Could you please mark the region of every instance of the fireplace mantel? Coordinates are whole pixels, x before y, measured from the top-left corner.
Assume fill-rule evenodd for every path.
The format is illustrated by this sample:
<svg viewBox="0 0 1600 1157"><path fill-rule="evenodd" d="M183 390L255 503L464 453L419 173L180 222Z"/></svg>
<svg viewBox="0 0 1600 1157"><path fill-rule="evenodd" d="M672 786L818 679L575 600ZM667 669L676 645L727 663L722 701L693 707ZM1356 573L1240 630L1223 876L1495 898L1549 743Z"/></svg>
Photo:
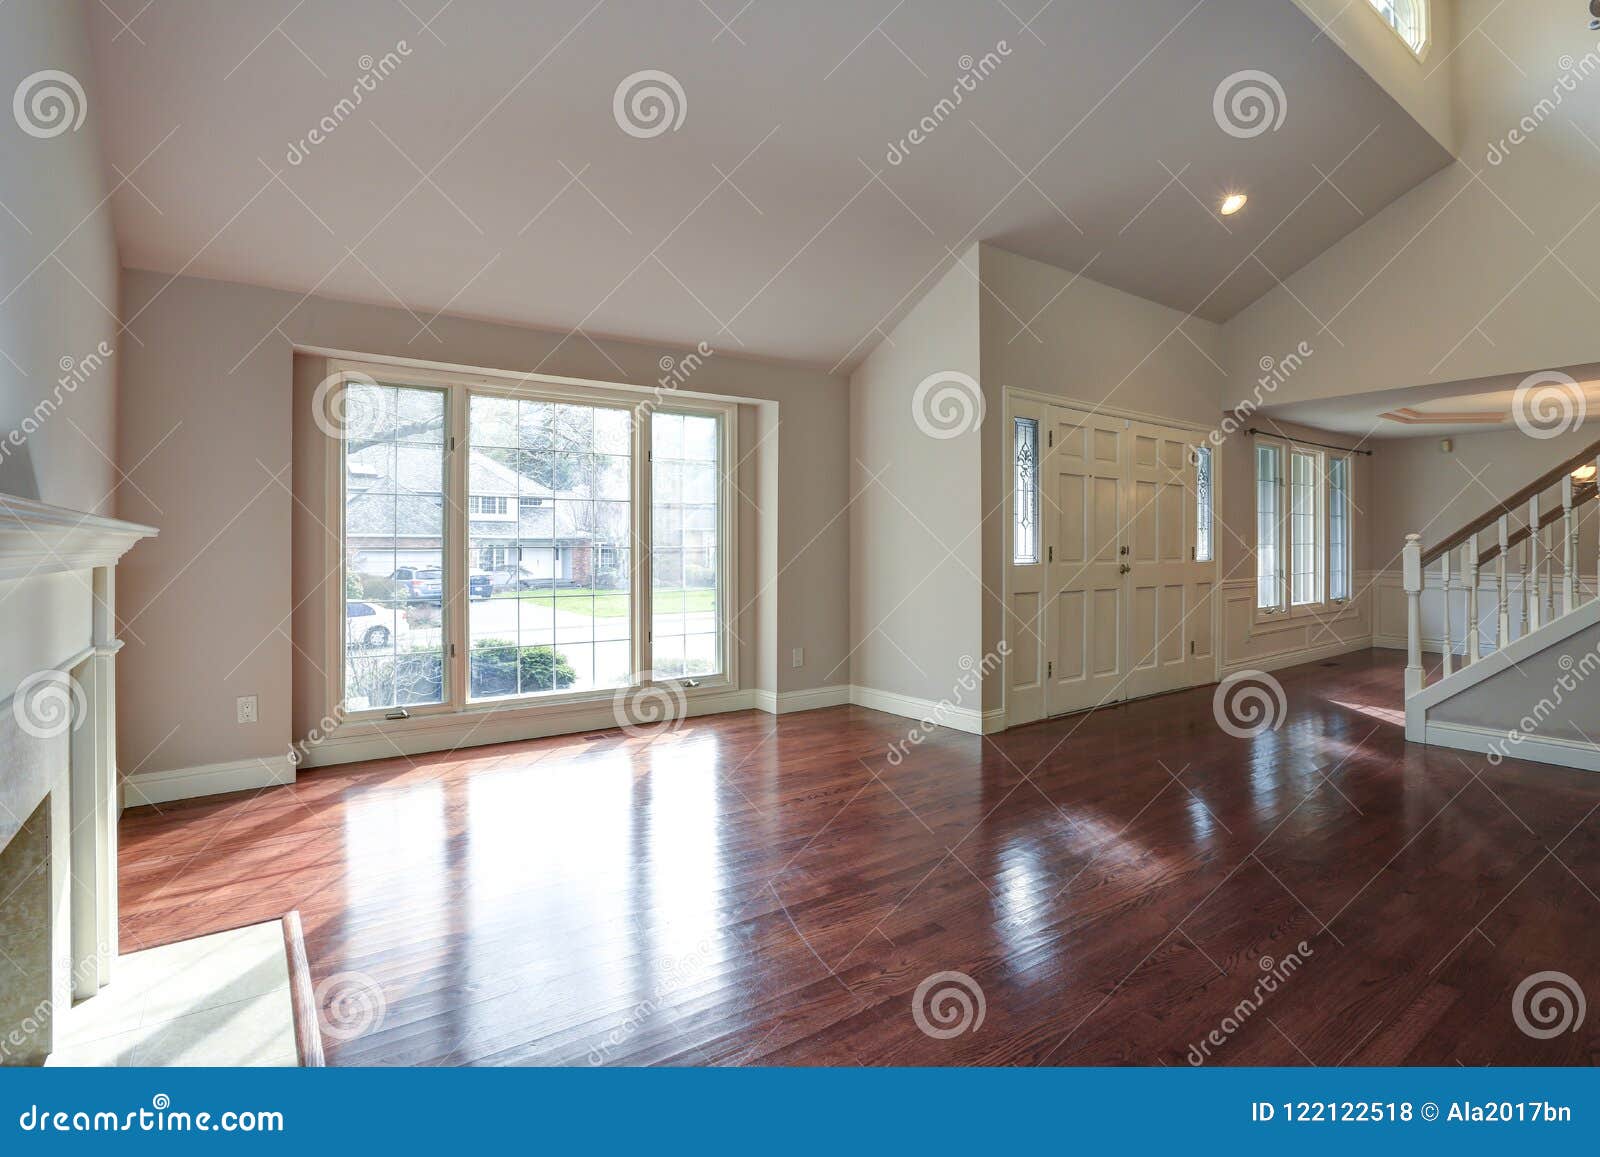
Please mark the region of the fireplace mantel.
<svg viewBox="0 0 1600 1157"><path fill-rule="evenodd" d="M120 557L140 539L158 534L155 528L55 506L0 493L0 581L66 571L81 571L114 566Z"/></svg>
<svg viewBox="0 0 1600 1157"><path fill-rule="evenodd" d="M7 1053L0 1063L14 1063L18 1054L40 1059L51 1047L56 1019L74 998L91 997L108 982L117 951L116 848L118 777L115 754L115 657L120 647L114 611L115 565L138 541L158 533L154 528L0 493L0 793L0 865L9 845L28 863L42 854L50 871L26 870L22 883L42 887L47 894L0 907L0 940L23 952L31 966L6 986L6 1011L31 1026L22 1054ZM16 840L31 815L27 841ZM49 911L41 929L39 912Z"/></svg>

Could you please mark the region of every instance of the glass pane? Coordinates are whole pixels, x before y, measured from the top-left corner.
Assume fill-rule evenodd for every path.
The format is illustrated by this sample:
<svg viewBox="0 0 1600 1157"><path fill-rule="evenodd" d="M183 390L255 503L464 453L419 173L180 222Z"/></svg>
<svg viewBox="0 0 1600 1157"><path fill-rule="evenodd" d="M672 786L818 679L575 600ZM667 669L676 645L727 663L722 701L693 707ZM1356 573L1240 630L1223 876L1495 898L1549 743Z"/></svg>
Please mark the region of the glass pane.
<svg viewBox="0 0 1600 1157"><path fill-rule="evenodd" d="M1280 520L1279 497L1281 485L1279 448L1269 445L1257 445L1256 453L1258 607L1275 608L1282 605L1280 594L1281 561L1279 557L1279 534Z"/></svg>
<svg viewBox="0 0 1600 1157"><path fill-rule="evenodd" d="M1349 481L1350 459L1337 457L1331 461L1329 468L1328 501L1329 568L1328 581L1328 598L1335 600L1344 600L1350 598L1350 518Z"/></svg>
<svg viewBox="0 0 1600 1157"><path fill-rule="evenodd" d="M470 697L478 699L551 694L626 683L631 674L631 608L632 474L630 414L617 408L473 396L470 409L469 452L468 556L474 584L468 631L472 652ZM596 645L605 642L602 677L597 677Z"/></svg>
<svg viewBox="0 0 1600 1157"><path fill-rule="evenodd" d="M1015 418L1014 423L1014 493L1013 560L1016 565L1037 564L1040 560L1039 537L1039 495L1037 475L1038 441L1038 423L1035 419Z"/></svg>
<svg viewBox="0 0 1600 1157"><path fill-rule="evenodd" d="M1196 505L1196 529L1195 560L1204 562L1213 561L1212 450L1207 446L1198 446L1195 451L1196 479L1195 495Z"/></svg>
<svg viewBox="0 0 1600 1157"><path fill-rule="evenodd" d="M1291 567L1291 605L1304 605L1320 602L1320 547L1317 502L1318 496L1317 455L1298 451L1291 454L1290 501Z"/></svg>
<svg viewBox="0 0 1600 1157"><path fill-rule="evenodd" d="M347 387L343 532L345 558L344 699L346 710L359 711L443 702L446 697L443 624L444 498L444 392L439 390L354 383Z"/></svg>
<svg viewBox="0 0 1600 1157"><path fill-rule="evenodd" d="M723 672L719 566L721 508L720 449L721 423L716 417L656 413L652 419L652 670L658 678L695 677L719 674Z"/></svg>

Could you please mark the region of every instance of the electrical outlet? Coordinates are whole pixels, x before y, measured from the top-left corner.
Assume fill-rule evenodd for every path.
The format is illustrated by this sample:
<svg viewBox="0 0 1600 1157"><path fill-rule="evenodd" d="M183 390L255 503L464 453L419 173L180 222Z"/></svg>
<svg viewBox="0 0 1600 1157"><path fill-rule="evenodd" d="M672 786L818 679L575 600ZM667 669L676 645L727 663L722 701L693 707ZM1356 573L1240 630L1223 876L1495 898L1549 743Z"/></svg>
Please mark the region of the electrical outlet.
<svg viewBox="0 0 1600 1157"><path fill-rule="evenodd" d="M791 667L796 668L801 668L804 664L804 648L793 648L792 653Z"/></svg>
<svg viewBox="0 0 1600 1157"><path fill-rule="evenodd" d="M237 720L238 724L252 724L258 722L258 704L257 695L239 696L236 701Z"/></svg>

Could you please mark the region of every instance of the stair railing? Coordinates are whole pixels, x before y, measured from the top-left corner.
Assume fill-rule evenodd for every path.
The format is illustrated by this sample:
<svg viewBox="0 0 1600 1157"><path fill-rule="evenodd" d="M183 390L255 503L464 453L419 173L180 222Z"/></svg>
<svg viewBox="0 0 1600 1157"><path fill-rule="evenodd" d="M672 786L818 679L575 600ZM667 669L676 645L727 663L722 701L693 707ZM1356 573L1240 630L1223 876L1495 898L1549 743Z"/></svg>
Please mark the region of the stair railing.
<svg viewBox="0 0 1600 1157"><path fill-rule="evenodd" d="M1422 597L1428 568L1437 561L1444 602L1442 676L1448 678L1456 669L1455 639L1451 624L1452 558L1458 555L1466 612L1461 668L1480 662L1486 651L1480 614L1480 578L1483 567L1495 564L1494 651L1511 642L1514 621L1525 636L1577 609L1583 594L1579 578L1578 510L1600 495L1600 445L1598 441L1558 465L1429 548L1423 548L1420 534L1408 534L1402 552L1402 579L1408 610L1406 692L1408 699L1427 684L1422 658ZM1513 617L1507 574L1511 550L1522 545L1517 612ZM1586 465L1595 467L1595 476L1579 483L1572 474ZM1487 548L1480 547L1480 535L1493 529L1493 542ZM1561 598L1556 598L1556 570L1559 557ZM1549 589L1541 608L1541 589L1548 576ZM1560 551L1551 543L1552 532L1560 533ZM1552 491L1548 510L1541 500Z"/></svg>

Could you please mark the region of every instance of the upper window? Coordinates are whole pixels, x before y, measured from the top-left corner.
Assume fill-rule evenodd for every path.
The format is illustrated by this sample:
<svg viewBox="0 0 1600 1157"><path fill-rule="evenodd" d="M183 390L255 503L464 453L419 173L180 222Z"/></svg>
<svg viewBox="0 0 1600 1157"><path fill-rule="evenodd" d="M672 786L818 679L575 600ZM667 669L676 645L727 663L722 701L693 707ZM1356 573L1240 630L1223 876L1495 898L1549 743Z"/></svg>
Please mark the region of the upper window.
<svg viewBox="0 0 1600 1157"><path fill-rule="evenodd" d="M1369 0L1372 6L1384 20L1418 57L1422 56L1428 42L1428 0Z"/></svg>
<svg viewBox="0 0 1600 1157"><path fill-rule="evenodd" d="M1255 449L1256 477L1258 609L1280 611L1344 602L1351 597L1351 543L1352 539L1351 462L1349 455L1294 445L1273 439L1258 439Z"/></svg>

